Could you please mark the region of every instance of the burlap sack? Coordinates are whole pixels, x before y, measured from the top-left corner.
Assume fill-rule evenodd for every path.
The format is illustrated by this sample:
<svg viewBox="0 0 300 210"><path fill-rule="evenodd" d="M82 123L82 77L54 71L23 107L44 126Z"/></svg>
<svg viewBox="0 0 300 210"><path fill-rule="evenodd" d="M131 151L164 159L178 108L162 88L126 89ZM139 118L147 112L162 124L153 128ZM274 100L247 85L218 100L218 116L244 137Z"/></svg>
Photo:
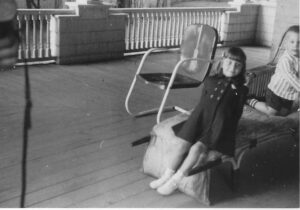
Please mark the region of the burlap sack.
<svg viewBox="0 0 300 210"><path fill-rule="evenodd" d="M161 176L164 172L167 166L166 165L170 153L172 153L174 147L179 146L181 141L185 141L175 135L171 127L187 119L188 115L183 114L179 114L160 123L155 126L151 132L152 137L144 156L143 163L143 172L156 178ZM210 181L210 169L205 171L185 178L179 183L179 190L184 193L194 198L200 202L206 205L210 205L209 195ZM197 165L193 166L196 167Z"/></svg>

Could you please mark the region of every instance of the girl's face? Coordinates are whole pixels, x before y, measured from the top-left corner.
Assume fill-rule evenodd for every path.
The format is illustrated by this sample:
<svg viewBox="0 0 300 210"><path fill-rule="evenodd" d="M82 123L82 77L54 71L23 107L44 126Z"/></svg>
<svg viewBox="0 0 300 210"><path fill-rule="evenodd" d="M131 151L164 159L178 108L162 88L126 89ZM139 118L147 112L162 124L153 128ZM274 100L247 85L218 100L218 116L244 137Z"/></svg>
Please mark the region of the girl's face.
<svg viewBox="0 0 300 210"><path fill-rule="evenodd" d="M243 63L233 59L229 58L224 58L222 65L223 73L224 76L229 77L234 77L238 75L242 70L243 66Z"/></svg>
<svg viewBox="0 0 300 210"><path fill-rule="evenodd" d="M299 34L295 32L288 32L288 37L286 43L286 48L289 54L294 56L299 57Z"/></svg>

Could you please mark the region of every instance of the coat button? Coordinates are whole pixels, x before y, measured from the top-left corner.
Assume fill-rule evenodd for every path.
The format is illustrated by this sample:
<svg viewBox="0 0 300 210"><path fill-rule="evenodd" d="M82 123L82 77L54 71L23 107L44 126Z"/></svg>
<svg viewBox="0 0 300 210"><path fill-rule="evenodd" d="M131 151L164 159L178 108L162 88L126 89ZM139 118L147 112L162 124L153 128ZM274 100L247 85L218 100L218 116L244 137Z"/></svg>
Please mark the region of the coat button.
<svg viewBox="0 0 300 210"><path fill-rule="evenodd" d="M214 96L215 95L210 95L211 100Z"/></svg>
<svg viewBox="0 0 300 210"><path fill-rule="evenodd" d="M224 89L223 89L219 92L223 93L224 91Z"/></svg>
<svg viewBox="0 0 300 210"><path fill-rule="evenodd" d="M213 90L217 91L219 89L217 87Z"/></svg>
<svg viewBox="0 0 300 210"><path fill-rule="evenodd" d="M218 82L219 86L222 82L220 81Z"/></svg>
<svg viewBox="0 0 300 210"><path fill-rule="evenodd" d="M220 97L217 97L218 102L220 99Z"/></svg>

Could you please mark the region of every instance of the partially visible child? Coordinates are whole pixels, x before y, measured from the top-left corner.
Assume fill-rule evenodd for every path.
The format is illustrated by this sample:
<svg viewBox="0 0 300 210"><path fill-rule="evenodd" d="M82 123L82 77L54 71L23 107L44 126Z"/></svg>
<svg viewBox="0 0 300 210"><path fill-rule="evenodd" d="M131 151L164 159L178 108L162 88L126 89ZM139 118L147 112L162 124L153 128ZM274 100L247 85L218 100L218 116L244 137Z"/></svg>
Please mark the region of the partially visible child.
<svg viewBox="0 0 300 210"><path fill-rule="evenodd" d="M168 167L162 176L158 179L150 183L150 187L157 190L158 194L168 195L177 189L177 185L183 177L188 175L195 163L199 161L201 162L206 161L208 150L215 150L220 153L233 156L235 148L235 135L238 122L241 116L248 91L248 88L244 85L245 81L246 57L245 53L239 48L232 47L226 52L220 66L220 71L217 75L208 77L204 80L202 93L200 101L188 119L184 124L180 124L180 130L176 135L184 140L182 144L172 151L172 156L169 161Z"/></svg>
<svg viewBox="0 0 300 210"><path fill-rule="evenodd" d="M276 67L275 72L271 78L266 94L266 102L262 102L255 99L249 99L247 102L249 105L258 110L269 115L287 115L290 111L294 101L298 99L298 95L300 90L299 71L299 26L295 25L290 27L287 31L286 36L286 41L285 45L286 49L283 54L280 58Z"/></svg>

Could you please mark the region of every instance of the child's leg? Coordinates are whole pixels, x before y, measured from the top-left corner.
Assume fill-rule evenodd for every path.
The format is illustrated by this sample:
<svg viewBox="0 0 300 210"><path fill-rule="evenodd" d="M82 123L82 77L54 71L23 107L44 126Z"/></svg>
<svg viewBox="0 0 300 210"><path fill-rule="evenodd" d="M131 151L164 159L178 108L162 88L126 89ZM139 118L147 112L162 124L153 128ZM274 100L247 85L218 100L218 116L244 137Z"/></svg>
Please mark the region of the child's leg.
<svg viewBox="0 0 300 210"><path fill-rule="evenodd" d="M277 115L278 115L280 110L282 109L284 101L286 101L282 98L278 96L269 89L267 89L266 92L266 102L262 102L255 99L253 99L247 100L248 105L249 105L258 110L264 113L272 116Z"/></svg>
<svg viewBox="0 0 300 210"><path fill-rule="evenodd" d="M189 150L190 146L191 148L191 143L190 143L187 141L181 141L178 146L178 144L177 144L170 148L170 152L167 154L166 155L168 158L167 167L165 171L162 176L158 179L155 180L150 183L150 187L153 189L157 189L159 187L163 184L174 175L175 172L183 161L184 157Z"/></svg>
<svg viewBox="0 0 300 210"><path fill-rule="evenodd" d="M162 194L163 195L169 195L175 191L176 190L178 186L177 186L180 181L183 177L187 175L194 165L195 165L199 158L203 161L206 157L207 156L206 152L206 148L204 144L200 142L196 142L190 149L188 155L177 172L165 183L157 189L158 193Z"/></svg>
<svg viewBox="0 0 300 210"><path fill-rule="evenodd" d="M207 149L205 145L201 142L197 141L190 149L188 155L185 159L180 168L179 167L179 171L181 171L184 176L188 175L188 174L192 168L197 162L199 160L200 164L201 163L206 159L207 155L206 150L207 152Z"/></svg>
<svg viewBox="0 0 300 210"><path fill-rule="evenodd" d="M269 106L264 102L259 101L255 99L250 99L248 102L249 105L254 108L266 114L271 115L273 116L278 114L278 111Z"/></svg>

